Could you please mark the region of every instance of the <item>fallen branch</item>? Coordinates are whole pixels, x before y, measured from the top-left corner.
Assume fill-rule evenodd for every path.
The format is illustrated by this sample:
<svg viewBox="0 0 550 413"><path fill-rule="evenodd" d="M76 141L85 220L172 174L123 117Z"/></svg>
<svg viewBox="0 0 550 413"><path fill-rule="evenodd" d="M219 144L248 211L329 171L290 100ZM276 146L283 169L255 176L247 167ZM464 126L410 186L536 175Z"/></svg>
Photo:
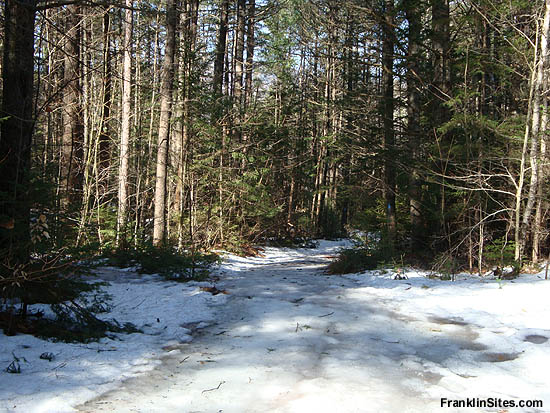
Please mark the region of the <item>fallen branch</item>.
<svg viewBox="0 0 550 413"><path fill-rule="evenodd" d="M97 351L98 353L105 352L114 352L118 350L115 348L108 349L94 348L86 346L80 346L81 348L85 348L85 349Z"/></svg>
<svg viewBox="0 0 550 413"><path fill-rule="evenodd" d="M334 314L334 310L333 312L326 314L318 316L319 317L321 318L324 317L330 316Z"/></svg>
<svg viewBox="0 0 550 413"><path fill-rule="evenodd" d="M200 393L202 394L206 392L214 391L219 389L221 386L221 385L225 383L225 381L221 381L218 385L217 387L209 389L204 390Z"/></svg>

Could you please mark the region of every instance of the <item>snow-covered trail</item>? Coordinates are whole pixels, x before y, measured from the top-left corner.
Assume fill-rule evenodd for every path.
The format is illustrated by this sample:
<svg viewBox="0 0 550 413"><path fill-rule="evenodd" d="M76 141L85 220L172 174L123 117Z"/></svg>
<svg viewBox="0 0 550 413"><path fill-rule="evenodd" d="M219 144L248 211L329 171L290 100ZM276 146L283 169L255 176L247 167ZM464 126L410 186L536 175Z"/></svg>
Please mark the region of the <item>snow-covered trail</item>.
<svg viewBox="0 0 550 413"><path fill-rule="evenodd" d="M168 348L162 364L150 372L124 382L122 386L79 407L80 412L405 412L441 411L440 397L474 397L460 381L468 381L468 365L475 365L466 359L456 372L451 368L461 356L486 350L486 346L476 341L478 334L474 326L454 318L414 316L401 310L397 301L374 294L357 296L360 281L352 277L327 276L323 271L338 244L330 243L330 248L267 253L265 258L242 259L231 257L220 273L216 287L228 291L227 303L217 308L216 324L195 331L193 341ZM410 284L404 282L398 288L410 290ZM455 378L443 386L441 378ZM505 397L495 387L493 396Z"/></svg>
<svg viewBox="0 0 550 413"><path fill-rule="evenodd" d="M0 338L0 412L58 413L81 412L320 412L511 412L550 412L549 370L550 362L550 280L545 280L544 268L539 274L523 274L510 282L459 273L456 283L427 277L426 273L403 268L409 279L396 279L397 268L339 276L327 276L323 270L339 248L350 241L321 241L318 249L267 248L263 257L245 258L228 255L214 275L215 286L229 293L213 295L204 290L213 282L177 283L156 275L136 274L136 268L99 267L96 272L98 281L109 281L97 295L108 304L102 318L135 325L141 333L116 333L95 343L59 343L23 334ZM441 398L514 401L529 400L543 401L544 406L514 409L494 407L466 409L441 408ZM4 369L16 360L21 366L20 374L10 374ZM48 317L53 316L46 307L37 304L32 311L43 310ZM51 362L41 356L46 353L55 355ZM96 294L82 299L91 304Z"/></svg>

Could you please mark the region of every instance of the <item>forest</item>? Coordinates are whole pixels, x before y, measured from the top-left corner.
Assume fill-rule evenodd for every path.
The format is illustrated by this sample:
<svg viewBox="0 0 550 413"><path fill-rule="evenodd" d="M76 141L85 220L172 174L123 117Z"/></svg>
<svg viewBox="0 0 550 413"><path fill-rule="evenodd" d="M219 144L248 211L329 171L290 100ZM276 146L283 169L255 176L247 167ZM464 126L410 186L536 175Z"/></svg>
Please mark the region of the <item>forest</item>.
<svg viewBox="0 0 550 413"><path fill-rule="evenodd" d="M400 259L419 265L481 273L492 266L535 264L548 255L548 161L547 146L550 1L446 0L128 0L124 2L85 0L4 0L2 36L2 101L0 125L0 280L4 293L14 285L53 275L70 259L102 253L138 254L144 251L162 250L193 256L217 249L243 251L259 243L343 237L353 229L380 235L382 253L376 259Z"/></svg>
<svg viewBox="0 0 550 413"><path fill-rule="evenodd" d="M550 0L0 0L1 103L0 117L0 412L288 412L436 412L472 401L481 412L520 406L534 412L549 411L548 356L550 349L549 259L550 203L549 93L550 89Z"/></svg>

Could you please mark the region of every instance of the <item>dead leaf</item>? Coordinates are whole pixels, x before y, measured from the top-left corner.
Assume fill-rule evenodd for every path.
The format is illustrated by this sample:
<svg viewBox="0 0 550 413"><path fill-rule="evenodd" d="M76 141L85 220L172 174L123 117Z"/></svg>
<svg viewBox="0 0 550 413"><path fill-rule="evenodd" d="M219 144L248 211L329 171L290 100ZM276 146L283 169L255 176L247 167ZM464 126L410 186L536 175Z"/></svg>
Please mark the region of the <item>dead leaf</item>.
<svg viewBox="0 0 550 413"><path fill-rule="evenodd" d="M0 222L0 227L8 230L12 230L14 228L14 224L15 224L14 218L11 218L6 221L4 221Z"/></svg>
<svg viewBox="0 0 550 413"><path fill-rule="evenodd" d="M202 291L209 292L213 295L222 294L230 294L225 290L220 290L218 289L214 286L210 287L201 287L200 290Z"/></svg>

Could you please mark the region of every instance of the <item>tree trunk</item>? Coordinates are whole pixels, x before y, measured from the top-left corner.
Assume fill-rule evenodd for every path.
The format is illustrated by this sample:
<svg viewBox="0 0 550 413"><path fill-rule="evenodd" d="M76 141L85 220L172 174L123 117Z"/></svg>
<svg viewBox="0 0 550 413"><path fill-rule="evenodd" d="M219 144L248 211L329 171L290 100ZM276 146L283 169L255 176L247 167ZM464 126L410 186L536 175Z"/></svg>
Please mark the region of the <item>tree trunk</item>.
<svg viewBox="0 0 550 413"><path fill-rule="evenodd" d="M449 99L450 81L450 69L449 60L450 40L449 25L450 21L449 8L449 0L431 0L432 22L432 35L433 59L432 64L433 70L432 95L432 109L436 128L448 120L449 115L447 107L443 103Z"/></svg>
<svg viewBox="0 0 550 413"><path fill-rule="evenodd" d="M81 195L83 172L83 150L84 130L82 105L81 67L80 62L81 20L81 6L75 4L67 5L66 28L66 38L64 64L63 115L62 158L63 170L62 175L65 194L64 199L67 205L79 202Z"/></svg>
<svg viewBox="0 0 550 413"><path fill-rule="evenodd" d="M432 132L436 140L440 140L438 128L448 121L450 116L448 107L444 105L450 98L450 66L449 62L450 48L450 36L449 27L450 23L449 0L430 0L432 18L431 22L432 26L431 40L432 46L432 80L430 86L430 111ZM450 244L451 240L449 234L447 220L447 214L446 183L444 179L440 189L440 231L445 237L448 243L447 247L450 248ZM441 173L445 175L448 162L441 158L439 167Z"/></svg>
<svg viewBox="0 0 550 413"><path fill-rule="evenodd" d="M100 174L99 178L103 180L106 177L110 159L110 137L108 121L110 117L112 102L112 61L110 43L110 32L111 28L110 13L110 7L105 8L103 20L103 56L104 60L103 83L102 121L99 139L99 146ZM104 193L106 185L104 183L102 192Z"/></svg>
<svg viewBox="0 0 550 413"><path fill-rule="evenodd" d="M229 0L221 0L219 12L220 14L219 21L218 34L216 48L214 67L214 72L213 85L214 93L219 96L222 96L223 91L222 87L223 83L225 62L226 48L228 24L229 6Z"/></svg>
<svg viewBox="0 0 550 413"><path fill-rule="evenodd" d="M524 137L518 177L514 202L514 231L515 253L515 261L520 263L522 254L521 225L521 209L526 167L529 138L531 134L531 119L534 94L536 82L536 70L538 59L538 50L539 34L537 31L537 37L534 56L534 60L529 81L529 96L527 113L525 127Z"/></svg>
<svg viewBox="0 0 550 413"><path fill-rule="evenodd" d="M26 262L29 257L30 235L29 231L30 221L30 200L29 195L32 135L34 123L33 114L34 37L35 11L35 0L5 0L2 78L3 82L2 109L0 127L0 195L2 199L0 203L0 259L11 258L18 262Z"/></svg>
<svg viewBox="0 0 550 413"><path fill-rule="evenodd" d="M243 64L244 48L245 26L246 4L246 0L237 0L237 25L235 37L235 64L234 83L235 81L234 90L234 102L237 108L238 113L240 114L243 94Z"/></svg>
<svg viewBox="0 0 550 413"><path fill-rule="evenodd" d="M132 50L133 13L131 9L133 6L133 0L126 0L126 6L128 7L124 12L124 53L123 64L122 87L122 100L121 105L122 113L120 147L119 176L118 199L117 230L117 248L125 248L127 239L128 179L129 155L130 129L131 105Z"/></svg>
<svg viewBox="0 0 550 413"><path fill-rule="evenodd" d="M384 160L384 191L386 215L386 229L389 242L392 247L395 243L397 226L396 221L396 206L395 202L396 180L395 164L393 160L395 153L394 108L394 83L393 70L394 48L394 34L393 30L394 24L394 13L393 0L385 0L384 20L382 27L382 83L383 93L381 105L381 115L383 119L383 124L384 134L383 138Z"/></svg>
<svg viewBox="0 0 550 413"><path fill-rule="evenodd" d="M409 152L412 164L410 168L409 183L409 211L411 227L411 251L418 251L423 247L424 233L421 198L420 178L418 168L422 141L420 129L421 99L419 90L421 86L419 82L420 77L421 45L420 37L422 28L421 17L421 8L418 0L406 0L404 3L406 16L408 23L408 38L409 46L407 60L407 73L406 77L408 97L407 116L407 133Z"/></svg>
<svg viewBox="0 0 550 413"><path fill-rule="evenodd" d="M352 108L346 108L345 122L346 124L346 130L343 136L343 148L344 156L342 164L342 178L343 194L341 202L340 231L345 234L349 219L350 193L349 187L350 183L351 155L349 147L352 140L350 136L353 132L355 115ZM346 102L352 102L354 97L353 94L355 86L356 70L354 63L354 53L353 51L355 35L355 23L352 16L348 13L345 36L345 51L346 55L345 70L345 96Z"/></svg>
<svg viewBox="0 0 550 413"><path fill-rule="evenodd" d="M529 156L530 160L531 172L530 183L527 200L522 219L521 226L519 257L520 261L526 245L530 220L537 194L540 168L540 156L541 136L545 131L541 131L541 106L544 92L543 88L545 69L548 65L548 37L550 34L550 0L546 0L546 5L544 19L541 31L541 35L539 59L535 68L536 74L533 96L530 133L531 143Z"/></svg>
<svg viewBox="0 0 550 413"><path fill-rule="evenodd" d="M255 48L255 0L249 0L248 6L247 17L246 46L246 58L245 81L245 90L244 109L246 109L251 102L253 93L253 83L252 85L253 75L254 54Z"/></svg>
<svg viewBox="0 0 550 413"><path fill-rule="evenodd" d="M533 237L532 260L536 265L541 256L541 247L543 223L542 224L543 210L543 206L547 203L544 199L544 184L547 174L547 167L546 165L548 160L547 153L548 138L547 134L548 118L548 103L549 69L547 65L544 70L543 91L543 99L541 121L541 128L540 159L538 165L539 170L538 175L537 202L536 207L535 218L532 230ZM546 61L549 61L547 57Z"/></svg>
<svg viewBox="0 0 550 413"><path fill-rule="evenodd" d="M166 229L166 190L169 137L174 74L175 40L175 36L177 20L177 0L166 0L165 4L166 12L166 40L164 61L162 66L160 96L161 95L159 128L158 135L158 143L156 167L156 175L154 209L154 219L153 246L160 247L165 243Z"/></svg>

